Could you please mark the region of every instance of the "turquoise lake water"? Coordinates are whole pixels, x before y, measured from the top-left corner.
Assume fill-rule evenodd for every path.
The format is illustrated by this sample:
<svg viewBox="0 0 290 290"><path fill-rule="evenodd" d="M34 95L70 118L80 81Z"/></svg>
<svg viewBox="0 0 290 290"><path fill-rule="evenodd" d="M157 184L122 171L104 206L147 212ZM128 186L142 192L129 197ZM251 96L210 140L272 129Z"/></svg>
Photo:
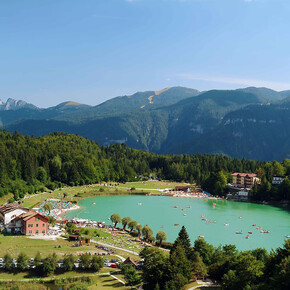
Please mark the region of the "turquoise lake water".
<svg viewBox="0 0 290 290"><path fill-rule="evenodd" d="M119 213L121 217L128 216L136 220L143 225L147 224L152 227L155 236L159 230L164 230L167 235L167 241L172 242L175 240L182 225L186 227L192 242L200 235L204 236L206 241L216 246L220 244L234 244L241 250L253 249L259 247L263 247L268 250L282 246L286 235L290 235L290 211L273 206L221 200L207 200L191 198L179 198L156 196L150 196L121 195L117 196L104 196L84 199L79 202L81 209L67 212L67 218L77 217L104 222L111 224L109 217L114 213ZM268 234L262 233L255 228L260 225L262 229L270 231ZM208 223L202 220L202 215L209 221L217 221ZM249 231L253 231L249 239L245 238ZM242 231L244 234L236 234L237 231ZM230 223L226 227L224 223ZM137 204L142 202L142 206ZM213 203L217 204L213 208ZM173 207L178 205L178 209ZM186 211L181 211L183 207ZM176 227L174 224L180 224ZM256 223L255 227L251 226Z"/></svg>

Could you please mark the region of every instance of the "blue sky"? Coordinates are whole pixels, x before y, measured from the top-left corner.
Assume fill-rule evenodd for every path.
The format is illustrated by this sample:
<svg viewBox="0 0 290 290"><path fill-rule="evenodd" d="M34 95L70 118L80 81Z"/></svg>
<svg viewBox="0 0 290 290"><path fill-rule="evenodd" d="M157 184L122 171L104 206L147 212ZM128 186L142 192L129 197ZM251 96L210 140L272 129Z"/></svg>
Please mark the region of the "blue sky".
<svg viewBox="0 0 290 290"><path fill-rule="evenodd" d="M290 89L290 0L121 0L0 0L0 99L5 100L10 97L25 100L42 107L51 106L67 100L73 100L94 105L113 97L145 90L157 90L172 86L185 86L202 90L217 88L227 89L250 86L265 86L278 90Z"/></svg>

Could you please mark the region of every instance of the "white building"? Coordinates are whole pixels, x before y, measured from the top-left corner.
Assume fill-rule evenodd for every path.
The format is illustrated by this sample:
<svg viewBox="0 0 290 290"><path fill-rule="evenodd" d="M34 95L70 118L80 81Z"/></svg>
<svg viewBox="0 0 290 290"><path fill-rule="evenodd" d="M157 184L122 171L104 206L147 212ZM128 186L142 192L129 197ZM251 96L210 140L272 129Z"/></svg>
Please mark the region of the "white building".
<svg viewBox="0 0 290 290"><path fill-rule="evenodd" d="M11 221L12 220L20 215L29 211L29 209L25 208L18 204L14 203L10 203L8 204L7 204L0 206L0 219L3 224L7 227L8 232L9 232L9 228Z"/></svg>
<svg viewBox="0 0 290 290"><path fill-rule="evenodd" d="M283 181L285 177L283 176L274 176L272 180L272 184L275 185L280 185Z"/></svg>

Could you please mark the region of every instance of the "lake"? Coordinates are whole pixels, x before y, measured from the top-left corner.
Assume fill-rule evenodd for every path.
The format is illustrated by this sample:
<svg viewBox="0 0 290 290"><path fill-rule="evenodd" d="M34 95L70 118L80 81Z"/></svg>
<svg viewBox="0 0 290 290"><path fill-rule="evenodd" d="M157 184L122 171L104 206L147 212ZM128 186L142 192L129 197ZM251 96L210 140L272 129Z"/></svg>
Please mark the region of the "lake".
<svg viewBox="0 0 290 290"><path fill-rule="evenodd" d="M175 240L183 224L185 226L192 242L200 235L204 236L206 241L216 246L220 244L234 244L241 250L247 250L259 247L263 247L268 250L282 246L284 240L286 235L290 235L290 212L274 206L221 200L208 200L192 198L178 198L158 196L117 195L119 196L105 196L82 199L78 204L82 207L77 210L67 212L67 218L77 217L99 221L103 221L107 224L111 224L109 217L114 213L119 213L121 217L128 216L136 220L143 225L147 224L154 230L154 237L159 230L165 231L167 235L167 241L172 242ZM270 231L270 233L262 233L255 227L259 226L264 230ZM253 231L248 240L245 238L249 231ZM202 215L206 218L209 223L202 220ZM242 231L242 234L236 234L237 231ZM174 225L179 223L179 227Z"/></svg>

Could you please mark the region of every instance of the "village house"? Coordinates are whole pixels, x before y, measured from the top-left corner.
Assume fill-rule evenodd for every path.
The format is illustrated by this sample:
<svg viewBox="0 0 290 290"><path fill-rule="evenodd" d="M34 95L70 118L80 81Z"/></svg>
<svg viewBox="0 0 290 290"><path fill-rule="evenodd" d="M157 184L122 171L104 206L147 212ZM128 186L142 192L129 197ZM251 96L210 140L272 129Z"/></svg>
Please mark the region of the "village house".
<svg viewBox="0 0 290 290"><path fill-rule="evenodd" d="M251 188L256 184L260 184L261 180L257 176L257 174L247 173L233 173L232 176L233 180L232 185L236 187L245 188Z"/></svg>
<svg viewBox="0 0 290 290"><path fill-rule="evenodd" d="M7 232L12 232L11 231L13 227L11 223L11 219L12 220L20 215L29 211L29 209L22 206L16 203L10 203L0 206L0 220L6 228L7 230Z"/></svg>
<svg viewBox="0 0 290 290"><path fill-rule="evenodd" d="M135 268L137 268L137 264L134 260L129 257L123 262L123 264L128 265L130 265L134 267Z"/></svg>
<svg viewBox="0 0 290 290"><path fill-rule="evenodd" d="M45 216L42 215L38 213L33 210L29 210L28 212L23 213L12 220L10 228L12 229L12 232L19 232L25 235L44 235L48 233L49 223L48 224L49 219Z"/></svg>
<svg viewBox="0 0 290 290"><path fill-rule="evenodd" d="M274 176L272 180L272 184L274 185L278 185L282 184L282 183L285 178L285 176Z"/></svg>
<svg viewBox="0 0 290 290"><path fill-rule="evenodd" d="M176 186L175 189L175 191L177 191L190 192L191 188L191 186Z"/></svg>

